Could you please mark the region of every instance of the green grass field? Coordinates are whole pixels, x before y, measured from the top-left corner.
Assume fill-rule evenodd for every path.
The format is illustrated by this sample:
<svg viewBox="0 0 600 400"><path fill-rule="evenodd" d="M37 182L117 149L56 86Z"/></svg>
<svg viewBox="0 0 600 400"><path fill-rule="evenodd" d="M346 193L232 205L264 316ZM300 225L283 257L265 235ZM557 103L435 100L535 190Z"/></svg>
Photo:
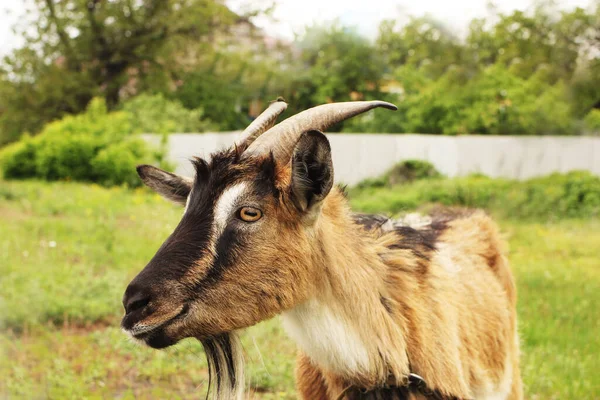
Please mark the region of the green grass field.
<svg viewBox="0 0 600 400"><path fill-rule="evenodd" d="M201 346L193 340L187 340L175 347L158 351L132 344L120 331L118 324L122 314L121 297L127 283L146 263L177 223L182 211L146 190L107 189L96 186L67 183L0 182L0 398L199 398L204 395L207 381L207 369ZM500 224L510 243L510 258L518 281L520 327L522 342L522 370L528 399L600 399L600 220L555 220L551 222L499 219ZM243 338L249 370L253 399L295 399L293 376L295 346L285 336L276 319L248 329ZM385 211L385 202L371 193L367 196L356 195L355 204L364 209Z"/></svg>

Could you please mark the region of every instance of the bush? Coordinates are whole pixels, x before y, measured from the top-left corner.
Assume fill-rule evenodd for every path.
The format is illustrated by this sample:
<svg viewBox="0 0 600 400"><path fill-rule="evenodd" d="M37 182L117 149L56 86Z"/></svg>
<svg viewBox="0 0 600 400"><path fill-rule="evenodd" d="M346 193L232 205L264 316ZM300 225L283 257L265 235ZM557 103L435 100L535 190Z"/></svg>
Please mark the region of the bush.
<svg viewBox="0 0 600 400"><path fill-rule="evenodd" d="M228 76L221 76L205 71L194 71L182 77L183 84L171 95L186 107L190 109L202 107L206 115L209 119L218 123L218 130L230 130L243 129L248 125L249 121L246 115L241 111L241 107L247 97L246 88L235 79Z"/></svg>
<svg viewBox="0 0 600 400"><path fill-rule="evenodd" d="M98 151L102 148L102 144L95 137L83 134L76 135L52 136L44 136L37 140L38 145L35 154L36 176L48 180L75 180L79 181L89 179L90 169L90 162Z"/></svg>
<svg viewBox="0 0 600 400"><path fill-rule="evenodd" d="M433 80L428 79L423 71L412 68L402 67L395 72L395 81L402 84L404 92L398 96L387 95L385 99L399 106L397 113L375 113L359 116L343 127L346 132L406 133L443 134L447 135L468 134L511 135L545 135L549 134L570 135L578 133L575 117L567 95L567 87L561 82L550 84L544 80L543 70L527 79L523 79L498 63L487 67L473 73L461 67L449 68L439 79Z"/></svg>
<svg viewBox="0 0 600 400"><path fill-rule="evenodd" d="M5 177L16 179L22 179L34 177L36 174L36 170L35 155L37 147L33 140L28 135L24 135L20 142L13 143L5 147L0 154L0 163Z"/></svg>
<svg viewBox="0 0 600 400"><path fill-rule="evenodd" d="M142 94L127 101L123 104L122 110L130 114L134 133L166 133L203 132L209 130L214 129L214 125L208 120L204 119L204 111L200 108L189 110L184 107L179 101L166 99L162 94L151 95L147 94Z"/></svg>
<svg viewBox="0 0 600 400"><path fill-rule="evenodd" d="M142 139L136 138L132 138L116 144L108 146L99 151L97 155L92 159L91 165L95 174L95 180L101 184L106 186L110 186L124 183L132 187L140 185L140 180L136 173L136 167L148 152L148 145Z"/></svg>
<svg viewBox="0 0 600 400"><path fill-rule="evenodd" d="M429 162L421 160L406 160L397 164L382 176L377 178L368 179L358 184L359 188L392 186L400 184L410 183L416 180L442 177L442 174Z"/></svg>
<svg viewBox="0 0 600 400"><path fill-rule="evenodd" d="M441 175L432 164L426 161L418 160L406 160L393 167L387 174L387 179L390 185L406 183L421 179L437 178L441 177Z"/></svg>
<svg viewBox="0 0 600 400"><path fill-rule="evenodd" d="M588 113L584 119L585 128L590 131L598 133L600 133L600 109L593 109Z"/></svg>
<svg viewBox="0 0 600 400"><path fill-rule="evenodd" d="M417 180L410 184L385 187L361 184L350 190L352 201L357 208L369 212L380 212L388 210L394 212L407 211L430 204L441 204L447 206L455 206L483 208L507 217L524 218L591 218L600 216L600 178L586 171L575 171L565 174L554 174L544 177L521 181L489 178L481 175L450 179L441 179Z"/></svg>
<svg viewBox="0 0 600 400"><path fill-rule="evenodd" d="M522 214L528 216L543 216L554 215L570 217L597 217L600 213L600 178L584 171L577 171L565 174L553 174L546 177L538 178L528 181L521 188L521 201L517 205ZM516 197L518 193L512 193Z"/></svg>
<svg viewBox="0 0 600 400"><path fill-rule="evenodd" d="M47 125L38 136L31 138L27 136L20 141L9 146L0 153L0 164L5 178L10 179L37 178L48 180L64 180L93 181L107 185L126 184L132 186L140 185L135 170L135 164L157 161L157 157L142 140L133 135L132 115L124 111L108 113L103 99L93 99L85 113L75 116L69 116Z"/></svg>

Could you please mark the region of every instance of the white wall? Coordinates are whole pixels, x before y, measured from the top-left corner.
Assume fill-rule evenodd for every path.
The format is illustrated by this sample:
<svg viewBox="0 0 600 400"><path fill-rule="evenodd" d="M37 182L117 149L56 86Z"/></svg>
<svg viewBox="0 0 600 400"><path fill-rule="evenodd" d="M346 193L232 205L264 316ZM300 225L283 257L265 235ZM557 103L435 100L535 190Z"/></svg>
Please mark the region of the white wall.
<svg viewBox="0 0 600 400"><path fill-rule="evenodd" d="M434 164L439 171L450 177L467 175L473 173L481 173L493 177L504 177L518 179L524 179L556 172L565 172L577 169L588 170L600 176L600 137L568 137L546 136L527 137L511 136L451 136L403 134L328 134L332 149L336 181L352 185L366 178L380 175L396 163L408 159L417 159L426 160ZM231 145L239 132L191 134L170 134L168 144L168 159L176 164L176 172L185 175L193 175L193 169L189 161L192 156L208 157L214 151ZM158 135L143 135L148 141L156 143L161 139Z"/></svg>

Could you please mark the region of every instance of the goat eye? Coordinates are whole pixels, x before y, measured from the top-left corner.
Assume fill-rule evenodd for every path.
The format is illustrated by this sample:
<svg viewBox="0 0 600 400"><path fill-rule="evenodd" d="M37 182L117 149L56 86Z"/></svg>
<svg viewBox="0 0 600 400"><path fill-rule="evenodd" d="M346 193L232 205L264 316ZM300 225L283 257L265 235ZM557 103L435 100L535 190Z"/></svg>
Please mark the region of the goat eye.
<svg viewBox="0 0 600 400"><path fill-rule="evenodd" d="M255 222L259 220L262 216L262 211L256 208L252 207L243 207L238 211L238 215L240 219L246 222Z"/></svg>

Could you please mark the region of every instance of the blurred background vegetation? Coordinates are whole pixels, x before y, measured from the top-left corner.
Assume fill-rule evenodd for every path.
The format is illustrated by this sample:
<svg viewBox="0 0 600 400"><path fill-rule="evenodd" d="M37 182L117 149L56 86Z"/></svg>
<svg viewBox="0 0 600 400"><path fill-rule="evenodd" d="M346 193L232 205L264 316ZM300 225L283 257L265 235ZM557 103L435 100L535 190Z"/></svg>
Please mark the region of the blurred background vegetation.
<svg viewBox="0 0 600 400"><path fill-rule="evenodd" d="M355 29L337 23L310 27L292 42L271 37L252 23L254 17L270 13L268 8L250 10L242 15L234 13L219 0L159 0L133 1L28 0L27 23L15 27L25 42L5 57L0 64L0 145L13 144L0 153L0 165L6 178L72 179L113 184L138 184L130 166L143 162L162 162L161 149L151 149L134 137L138 133L198 132L243 129L265 106L267 101L281 95L290 103L286 116L318 104L334 101L382 99L396 103L401 110L392 114L368 114L336 126L332 131L384 133L531 135L575 135L600 131L600 2L591 7L562 11L549 1L540 2L528 12L497 13L471 21L465 37L458 37L440 22L427 17L412 17L402 24L392 19L381 22L375 41L360 36ZM122 160L112 167L107 159Z"/></svg>
<svg viewBox="0 0 600 400"><path fill-rule="evenodd" d="M139 133L199 132L243 129L265 106L267 101L282 95L290 104L286 116L324 102L381 99L397 104L400 111L390 114L368 114L338 125L332 131L383 133L530 135L578 135L600 131L600 1L586 9L560 10L552 1L541 1L527 12L517 11L505 14L491 11L489 17L472 20L464 37L458 37L443 24L428 17L411 17L408 21L384 20L374 41L361 36L356 29L336 23L310 27L292 42L270 36L252 23L254 17L269 14L269 8L255 8L243 14L234 13L220 0L159 0L133 1L27 0L26 23L15 28L25 42L5 57L0 64L0 145L13 144L0 151L0 165L6 178L72 179L110 184L138 184L131 166L143 162L162 163L164 149L150 148L135 137Z"/></svg>
<svg viewBox="0 0 600 400"><path fill-rule="evenodd" d="M347 131L444 134L555 134L574 135L599 129L600 115L600 5L563 11L546 0L527 12L497 13L472 21L464 37L458 37L440 22L427 17L412 17L408 22L382 21L375 42L359 35L354 28L336 24L310 27L293 42L274 38L253 25L253 16L268 13L269 9L256 9L239 16L218 0L160 0L132 1L28 0L29 14L37 17L28 24L18 26L25 43L2 59L0 74L0 144L17 140L26 133L37 135L48 122L83 112L94 97L104 98L109 111L140 107L142 101L135 97L146 94L144 108L162 108L166 101L172 101L169 125L158 112L148 111L143 129L177 131L230 130L244 128L263 106L265 101L282 95L290 102L290 114L324 102L382 98L399 104L401 112L376 118L366 118L337 127ZM178 123L182 108L194 112Z"/></svg>

